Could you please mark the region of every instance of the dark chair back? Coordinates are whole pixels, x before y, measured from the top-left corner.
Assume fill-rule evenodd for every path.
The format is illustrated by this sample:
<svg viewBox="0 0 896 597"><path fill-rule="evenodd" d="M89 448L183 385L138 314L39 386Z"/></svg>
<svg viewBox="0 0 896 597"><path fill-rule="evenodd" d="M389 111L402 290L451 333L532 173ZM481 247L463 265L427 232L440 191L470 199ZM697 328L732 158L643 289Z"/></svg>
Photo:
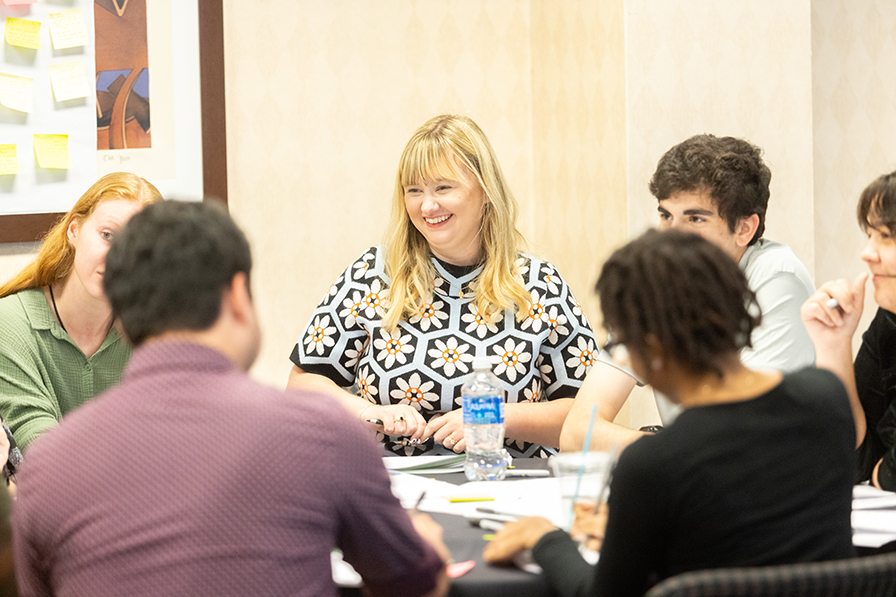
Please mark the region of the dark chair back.
<svg viewBox="0 0 896 597"><path fill-rule="evenodd" d="M653 587L646 593L645 597L896 597L896 552L887 554L832 561L749 568L725 568L688 572L666 579Z"/></svg>

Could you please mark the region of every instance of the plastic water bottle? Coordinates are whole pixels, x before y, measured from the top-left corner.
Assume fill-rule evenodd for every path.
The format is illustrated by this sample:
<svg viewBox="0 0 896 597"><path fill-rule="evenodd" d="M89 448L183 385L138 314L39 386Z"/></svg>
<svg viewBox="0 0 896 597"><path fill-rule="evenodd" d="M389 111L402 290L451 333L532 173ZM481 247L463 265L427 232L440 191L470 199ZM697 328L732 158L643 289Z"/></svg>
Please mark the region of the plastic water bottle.
<svg viewBox="0 0 896 597"><path fill-rule="evenodd" d="M504 447L504 434L505 430L504 417L504 390L499 380L491 371L491 363L489 357L476 357L473 361L473 373L463 386L461 391L466 452L465 475L470 481L497 480L503 479L511 459Z"/></svg>

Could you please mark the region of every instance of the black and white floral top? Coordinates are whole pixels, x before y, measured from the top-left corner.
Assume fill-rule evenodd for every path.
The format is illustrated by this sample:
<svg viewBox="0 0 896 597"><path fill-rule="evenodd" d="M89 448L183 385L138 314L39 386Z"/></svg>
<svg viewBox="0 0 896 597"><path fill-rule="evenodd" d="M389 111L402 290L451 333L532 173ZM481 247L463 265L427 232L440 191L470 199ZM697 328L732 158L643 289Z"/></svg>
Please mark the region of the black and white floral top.
<svg viewBox="0 0 896 597"><path fill-rule="evenodd" d="M489 355L497 364L492 371L505 385L507 402L537 401L574 397L599 350L589 322L568 287L552 265L523 253L516 262L532 301L526 318L519 323L511 310L486 318L476 310L473 299L481 266L459 267L432 258L437 272L433 295L423 314L399 322L399 327L389 334L380 327L390 279L384 272L384 248L372 247L350 265L336 281L316 309L289 358L304 371L324 375L342 387L349 387L374 404L411 404L426 418L461 407L460 389L471 372L473 356ZM389 451L402 455L449 453L431 440L412 447L405 437L379 436ZM506 447L513 457L545 456L554 451L550 449L510 438L506 440Z"/></svg>

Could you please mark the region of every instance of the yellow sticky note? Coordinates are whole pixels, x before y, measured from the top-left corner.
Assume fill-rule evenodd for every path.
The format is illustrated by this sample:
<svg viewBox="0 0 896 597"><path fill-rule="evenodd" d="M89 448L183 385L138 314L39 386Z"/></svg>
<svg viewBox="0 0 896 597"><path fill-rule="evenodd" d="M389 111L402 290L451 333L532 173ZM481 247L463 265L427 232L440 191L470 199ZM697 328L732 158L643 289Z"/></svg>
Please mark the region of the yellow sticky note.
<svg viewBox="0 0 896 597"><path fill-rule="evenodd" d="M18 173L17 148L15 144L2 144L0 147L0 175L9 175Z"/></svg>
<svg viewBox="0 0 896 597"><path fill-rule="evenodd" d="M41 48L39 32L42 23L23 19L7 17L5 27L5 41L11 45L26 48L37 49Z"/></svg>
<svg viewBox="0 0 896 597"><path fill-rule="evenodd" d="M68 135L56 134L33 134L34 148L37 156L38 164L41 168L64 169L69 168Z"/></svg>
<svg viewBox="0 0 896 597"><path fill-rule="evenodd" d="M81 7L65 11L48 13L50 35L54 48L60 49L83 46L87 45L89 41Z"/></svg>
<svg viewBox="0 0 896 597"><path fill-rule="evenodd" d="M0 73L0 104L8 108L28 113L32 112L33 108L33 79L4 73Z"/></svg>
<svg viewBox="0 0 896 597"><path fill-rule="evenodd" d="M83 60L50 65L49 72L53 88L55 99L59 102L77 98L87 97L89 93L89 89L84 67Z"/></svg>

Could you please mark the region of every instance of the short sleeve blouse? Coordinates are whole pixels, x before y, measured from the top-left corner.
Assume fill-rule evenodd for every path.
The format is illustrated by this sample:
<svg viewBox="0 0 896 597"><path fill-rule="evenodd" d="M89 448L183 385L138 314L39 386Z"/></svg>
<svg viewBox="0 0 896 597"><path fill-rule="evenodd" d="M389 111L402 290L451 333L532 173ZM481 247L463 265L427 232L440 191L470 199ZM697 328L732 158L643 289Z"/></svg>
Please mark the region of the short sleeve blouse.
<svg viewBox="0 0 896 597"><path fill-rule="evenodd" d="M460 389L471 371L473 356L490 355L497 364L492 370L505 385L507 403L574 397L599 350L588 319L554 265L522 253L516 263L532 300L526 317L519 322L511 310L487 318L476 310L474 302L476 280L483 267L459 268L432 258L437 274L431 299L422 314L401 321L394 332L386 332L381 325L390 280L384 270L382 246L368 249L344 271L318 305L290 357L293 363L307 372L323 375L376 404L411 404L427 419L461 406ZM379 436L389 452L404 455L441 452L442 446L433 446L432 440L413 447L406 438ZM506 447L513 457L545 456L554 450L508 437Z"/></svg>

